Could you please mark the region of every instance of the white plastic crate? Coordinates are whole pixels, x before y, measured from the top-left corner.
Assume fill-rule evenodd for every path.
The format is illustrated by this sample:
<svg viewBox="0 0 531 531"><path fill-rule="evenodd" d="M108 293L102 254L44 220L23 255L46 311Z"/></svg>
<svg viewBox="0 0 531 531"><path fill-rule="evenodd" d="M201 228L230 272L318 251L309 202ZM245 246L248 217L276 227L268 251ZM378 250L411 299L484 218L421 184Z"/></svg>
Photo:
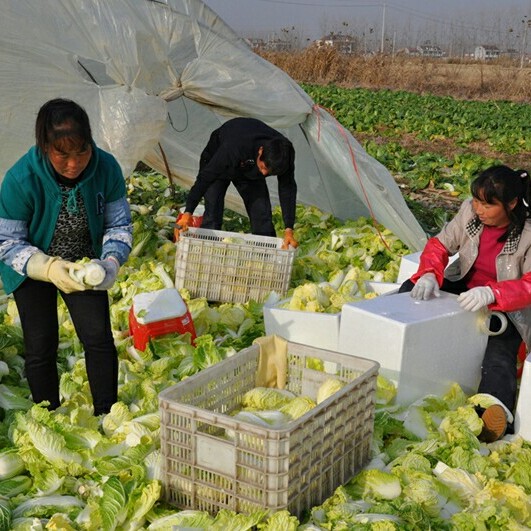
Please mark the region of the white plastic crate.
<svg viewBox="0 0 531 531"><path fill-rule="evenodd" d="M161 449L163 456L163 482L166 501L182 509L204 510L213 514L224 508L244 513L266 508L274 511L286 509L296 516L321 503L332 494L337 487L349 481L370 459L374 416L374 399L378 366L377 362L288 342L288 369L287 388L295 394L309 396L315 400L319 386L332 376L347 383L344 387L301 417L280 428L266 428L233 418L231 414L241 409L243 395L254 387L260 352L258 345L254 345L160 393L161 427ZM228 430L234 435L229 438L225 435Z"/></svg>
<svg viewBox="0 0 531 531"><path fill-rule="evenodd" d="M186 288L193 298L205 297L210 301L237 303L245 303L252 299L262 303L272 291L282 296L288 291L296 249L281 250L283 240L279 238L196 228L190 228L182 234L177 244L175 262L175 285L177 289ZM229 239L237 238L242 243L230 243Z"/></svg>
<svg viewBox="0 0 531 531"><path fill-rule="evenodd" d="M339 339L341 320L341 313L321 313L292 310L280 307L288 301L285 299L272 306L264 306L263 310L265 331L267 335L278 335L294 342L313 346L319 348L337 351ZM381 295L395 293L400 285L393 283L366 281L366 293L374 293Z"/></svg>

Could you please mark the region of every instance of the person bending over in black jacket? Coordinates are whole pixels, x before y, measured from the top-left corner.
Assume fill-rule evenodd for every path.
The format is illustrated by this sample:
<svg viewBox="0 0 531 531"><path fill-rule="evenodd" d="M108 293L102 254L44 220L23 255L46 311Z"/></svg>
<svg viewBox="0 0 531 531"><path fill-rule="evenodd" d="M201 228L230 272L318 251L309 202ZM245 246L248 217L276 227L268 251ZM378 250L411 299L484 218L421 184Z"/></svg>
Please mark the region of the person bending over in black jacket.
<svg viewBox="0 0 531 531"><path fill-rule="evenodd" d="M292 143L284 136L258 119L250 118L233 118L211 133L209 141L201 154L199 171L195 182L188 195L184 213L180 218L175 231L175 237L178 241L180 232L187 230L191 223L192 215L199 202L204 199L205 210L201 227L218 230L222 228L225 195L231 181L242 198L250 221L252 234L267 236L276 236L272 218L272 210L269 192L265 178L271 175L276 175L278 180L278 193L285 228L283 248L299 246L292 233L295 219L297 187L294 176L294 163L295 153Z"/></svg>

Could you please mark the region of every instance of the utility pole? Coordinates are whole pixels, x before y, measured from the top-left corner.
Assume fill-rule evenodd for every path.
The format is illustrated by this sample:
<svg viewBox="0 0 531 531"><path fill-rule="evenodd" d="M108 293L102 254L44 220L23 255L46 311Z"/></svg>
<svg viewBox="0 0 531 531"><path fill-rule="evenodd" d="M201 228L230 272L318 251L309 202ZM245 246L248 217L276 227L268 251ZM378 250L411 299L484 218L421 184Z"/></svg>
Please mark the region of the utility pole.
<svg viewBox="0 0 531 531"><path fill-rule="evenodd" d="M524 65L524 60L526 57L527 53L527 35L529 27L531 27L531 20L528 20L526 15L522 21L524 24L524 31L523 38L521 55L520 62L520 69L522 69Z"/></svg>
<svg viewBox="0 0 531 531"><path fill-rule="evenodd" d="M385 33L386 12L386 4L384 1L383 6L382 19L381 40L380 53L382 54L384 53Z"/></svg>

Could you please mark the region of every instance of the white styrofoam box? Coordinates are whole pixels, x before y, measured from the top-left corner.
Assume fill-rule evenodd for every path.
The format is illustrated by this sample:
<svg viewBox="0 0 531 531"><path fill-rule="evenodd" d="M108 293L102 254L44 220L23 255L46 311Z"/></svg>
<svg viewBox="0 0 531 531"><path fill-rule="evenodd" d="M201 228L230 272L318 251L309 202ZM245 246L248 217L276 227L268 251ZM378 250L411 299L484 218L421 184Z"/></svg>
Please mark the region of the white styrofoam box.
<svg viewBox="0 0 531 531"><path fill-rule="evenodd" d="M402 256L400 262L399 271L397 279L397 283L401 284L405 281L409 279L418 269L421 251L418 252Z"/></svg>
<svg viewBox="0 0 531 531"><path fill-rule="evenodd" d="M289 300L285 299L272 306L264 305L263 312L266 335L277 335L290 341L327 350L337 351L340 329L341 313L320 313L291 310L280 307ZM366 281L366 292L374 292L381 296L398 290L398 284L392 283Z"/></svg>
<svg viewBox="0 0 531 531"><path fill-rule="evenodd" d="M420 262L420 258L422 251L402 256L400 262L399 271L397 279L397 283L401 284L405 281L409 279L413 274L417 272ZM458 252L456 254L450 257L448 265L449 265L458 258Z"/></svg>
<svg viewBox="0 0 531 531"><path fill-rule="evenodd" d="M292 310L280 307L290 299L285 299L272 306L264 305L263 310L264 322L266 335L277 335L290 341L327 350L337 351L340 321L340 313L321 313Z"/></svg>
<svg viewBox="0 0 531 531"><path fill-rule="evenodd" d="M514 418L514 430L516 435L519 435L527 441L531 441L531 409L528 407L531 399L531 353L528 353L524 363L522 373Z"/></svg>
<svg viewBox="0 0 531 531"><path fill-rule="evenodd" d="M400 286L398 283L384 282L369 281L365 281L365 285L366 293L370 293L373 292L379 295L387 295L392 294L397 292Z"/></svg>
<svg viewBox="0 0 531 531"><path fill-rule="evenodd" d="M483 330L485 315L478 312L469 312L460 308L455 295L441 292L441 296L427 301L418 301L412 298L409 293L401 293L343 305L338 348L340 352L379 361L381 374L393 380L398 386L397 402L408 404L428 394L443 394L453 382L459 383L466 392L476 393L480 377L480 368L488 337Z"/></svg>

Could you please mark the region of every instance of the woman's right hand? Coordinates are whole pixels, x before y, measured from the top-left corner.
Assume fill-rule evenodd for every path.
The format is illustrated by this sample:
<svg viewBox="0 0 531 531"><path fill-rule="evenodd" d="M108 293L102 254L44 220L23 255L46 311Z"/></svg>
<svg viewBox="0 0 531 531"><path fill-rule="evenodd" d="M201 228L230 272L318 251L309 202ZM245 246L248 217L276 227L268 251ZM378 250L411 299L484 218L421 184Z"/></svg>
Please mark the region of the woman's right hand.
<svg viewBox="0 0 531 531"><path fill-rule="evenodd" d="M28 261L26 267L27 276L36 280L54 283L57 288L66 293L71 293L75 291L83 291L86 289L84 285L73 278L70 274L70 269L75 270L83 268L83 265L63 260L57 257L51 257L41 252L37 252L32 255Z"/></svg>
<svg viewBox="0 0 531 531"><path fill-rule="evenodd" d="M48 274L49 281L53 283L57 288L66 293L71 293L77 291L84 291L86 288L84 284L76 280L70 275L70 271L73 270L82 269L84 265L60 259L57 259L52 261L49 267Z"/></svg>
<svg viewBox="0 0 531 531"><path fill-rule="evenodd" d="M424 273L417 281L411 292L411 297L417 300L429 300L432 296L436 297L440 296L439 286L436 277L434 273Z"/></svg>

